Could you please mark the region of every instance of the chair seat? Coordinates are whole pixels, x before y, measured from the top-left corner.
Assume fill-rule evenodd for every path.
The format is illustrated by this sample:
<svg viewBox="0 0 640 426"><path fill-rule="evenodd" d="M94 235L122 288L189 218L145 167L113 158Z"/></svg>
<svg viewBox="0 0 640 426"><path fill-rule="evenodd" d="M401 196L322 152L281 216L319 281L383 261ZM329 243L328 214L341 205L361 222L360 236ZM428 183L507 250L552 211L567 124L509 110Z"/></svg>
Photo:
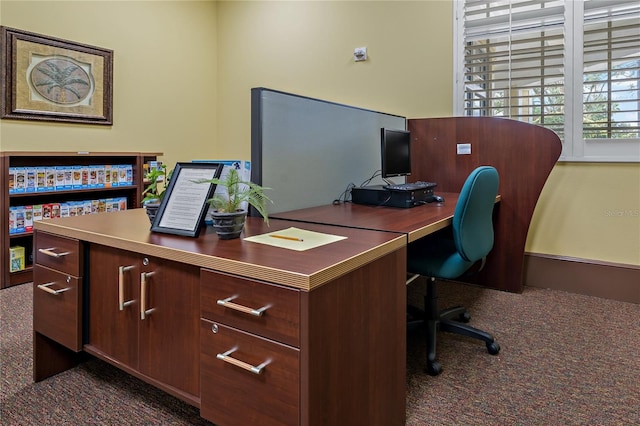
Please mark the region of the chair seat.
<svg viewBox="0 0 640 426"><path fill-rule="evenodd" d="M444 238L424 238L411 244L408 251L407 266L408 272L425 276L446 279L454 279L459 277L465 273L474 263L466 260L461 257L457 250L453 240Z"/></svg>

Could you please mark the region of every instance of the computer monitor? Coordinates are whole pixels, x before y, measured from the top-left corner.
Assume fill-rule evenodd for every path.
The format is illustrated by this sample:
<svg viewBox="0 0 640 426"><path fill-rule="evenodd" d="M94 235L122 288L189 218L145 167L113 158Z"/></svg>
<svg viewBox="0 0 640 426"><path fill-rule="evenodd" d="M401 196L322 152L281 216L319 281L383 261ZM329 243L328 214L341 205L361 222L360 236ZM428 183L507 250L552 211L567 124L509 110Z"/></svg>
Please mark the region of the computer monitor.
<svg viewBox="0 0 640 426"><path fill-rule="evenodd" d="M407 176L411 174L411 164L410 147L411 137L410 132L405 130L381 128L381 161L382 166L381 170L383 178L398 176Z"/></svg>

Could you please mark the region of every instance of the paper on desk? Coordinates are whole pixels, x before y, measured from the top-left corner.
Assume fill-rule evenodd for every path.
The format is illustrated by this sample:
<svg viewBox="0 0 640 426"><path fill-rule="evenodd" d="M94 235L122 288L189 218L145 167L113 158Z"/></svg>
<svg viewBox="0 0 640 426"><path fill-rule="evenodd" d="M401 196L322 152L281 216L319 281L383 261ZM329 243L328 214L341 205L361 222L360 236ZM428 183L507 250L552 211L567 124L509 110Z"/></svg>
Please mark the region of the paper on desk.
<svg viewBox="0 0 640 426"><path fill-rule="evenodd" d="M346 237L322 233L291 227L290 228L245 238L244 240L298 251L303 251L342 240L348 238Z"/></svg>

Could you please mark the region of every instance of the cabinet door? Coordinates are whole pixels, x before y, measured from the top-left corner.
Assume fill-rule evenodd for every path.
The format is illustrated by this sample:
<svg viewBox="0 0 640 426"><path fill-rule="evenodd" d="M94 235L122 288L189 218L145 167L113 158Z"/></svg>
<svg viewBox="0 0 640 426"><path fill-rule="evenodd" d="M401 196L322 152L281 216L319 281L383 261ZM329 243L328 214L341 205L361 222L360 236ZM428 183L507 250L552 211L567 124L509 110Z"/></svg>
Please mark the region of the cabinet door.
<svg viewBox="0 0 640 426"><path fill-rule="evenodd" d="M199 268L189 265L149 257L144 260L143 272L145 276L139 274L141 289L140 310L145 310L144 319L142 313L138 316L140 325L139 344L139 368L142 373L178 389L193 395L200 395L199 376Z"/></svg>
<svg viewBox="0 0 640 426"><path fill-rule="evenodd" d="M163 384L195 396L199 396L199 267L149 257L139 254L99 245L92 245L90 249L89 304L89 343L94 350Z"/></svg>
<svg viewBox="0 0 640 426"><path fill-rule="evenodd" d="M138 330L140 319L139 307L141 263L137 254L99 245L92 245L90 249L89 274L89 344L109 357L130 367L138 370Z"/></svg>

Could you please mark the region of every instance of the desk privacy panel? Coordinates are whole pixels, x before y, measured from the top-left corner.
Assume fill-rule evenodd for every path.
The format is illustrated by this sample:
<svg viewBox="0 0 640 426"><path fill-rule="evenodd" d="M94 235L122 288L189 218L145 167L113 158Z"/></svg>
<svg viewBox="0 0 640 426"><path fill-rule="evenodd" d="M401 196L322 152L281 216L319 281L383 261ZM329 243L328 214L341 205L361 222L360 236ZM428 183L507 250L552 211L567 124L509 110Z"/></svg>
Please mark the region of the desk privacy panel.
<svg viewBox="0 0 640 426"><path fill-rule="evenodd" d="M274 203L267 206L270 213L274 213L329 204L340 197L350 184L359 186L381 169L380 128L406 129L407 118L399 116L263 88L253 88L252 93L252 118L251 143L252 181L271 189L267 193ZM366 184L382 184L379 177ZM402 183L402 178L395 178L393 182Z"/></svg>

